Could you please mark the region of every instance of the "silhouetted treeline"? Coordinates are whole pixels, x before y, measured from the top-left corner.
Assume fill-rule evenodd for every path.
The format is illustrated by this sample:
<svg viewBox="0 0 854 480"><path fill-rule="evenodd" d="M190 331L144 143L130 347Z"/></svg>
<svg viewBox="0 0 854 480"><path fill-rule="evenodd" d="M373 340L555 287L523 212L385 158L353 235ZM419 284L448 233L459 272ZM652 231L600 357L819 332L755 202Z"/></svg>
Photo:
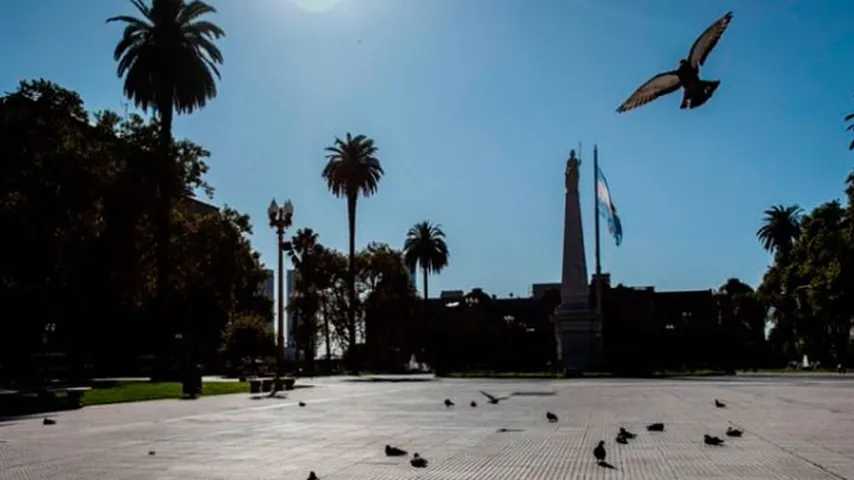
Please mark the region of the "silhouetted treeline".
<svg viewBox="0 0 854 480"><path fill-rule="evenodd" d="M768 269L758 290L761 300L770 309L773 326L768 337L771 353L780 365L801 360L805 354L811 362L818 362L827 367L846 366L852 363L851 332L854 319L854 173L846 178L847 207L835 200L820 205L805 215L798 206L774 206L766 211L763 225L756 234L764 247L774 254L773 262Z"/></svg>
<svg viewBox="0 0 854 480"><path fill-rule="evenodd" d="M41 361L50 355L63 358L70 376L170 372L185 353L211 366L219 362L223 331L229 320L239 314L270 320L271 303L258 293L264 273L246 238L251 228L247 217L229 208L219 210L191 198L193 191L213 192L205 181L207 150L187 140L174 143L175 177L169 180L178 186L182 198L171 211L173 225L169 260L175 270L169 288L175 320L166 322L154 314L155 276L153 221L157 186L163 171L155 168L160 126L133 114L124 119L111 112L87 113L79 96L48 81L22 82L18 90L0 98L0 270L0 303L4 307L0 340L0 380L34 381Z"/></svg>

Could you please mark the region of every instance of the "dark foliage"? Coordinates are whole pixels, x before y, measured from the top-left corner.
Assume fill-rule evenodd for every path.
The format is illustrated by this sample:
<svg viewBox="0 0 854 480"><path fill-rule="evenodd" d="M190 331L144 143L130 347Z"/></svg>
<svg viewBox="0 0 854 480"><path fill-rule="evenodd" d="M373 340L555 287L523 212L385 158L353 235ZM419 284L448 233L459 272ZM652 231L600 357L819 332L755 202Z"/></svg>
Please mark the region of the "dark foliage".
<svg viewBox="0 0 854 480"><path fill-rule="evenodd" d="M67 359L68 375L140 373L139 357L171 350L178 332L194 336L198 359L215 363L223 328L234 313L251 312L270 317L270 302L259 296L258 286L263 274L245 236L250 232L247 218L230 209L220 211L188 197L196 189L213 192L204 181L206 150L188 141L175 142L177 167L171 180L184 199L176 204L170 215L175 226L170 242L175 253L172 290L176 309L187 322L164 322L154 314L153 302L156 285L154 222L160 173L156 167L160 127L133 115L125 121L109 111L89 117L79 96L48 81L23 82L17 91L0 98L0 229L4 232L0 252L0 294L5 313L0 344L0 366L4 377L32 378L49 373L36 371L36 358L51 353Z"/></svg>

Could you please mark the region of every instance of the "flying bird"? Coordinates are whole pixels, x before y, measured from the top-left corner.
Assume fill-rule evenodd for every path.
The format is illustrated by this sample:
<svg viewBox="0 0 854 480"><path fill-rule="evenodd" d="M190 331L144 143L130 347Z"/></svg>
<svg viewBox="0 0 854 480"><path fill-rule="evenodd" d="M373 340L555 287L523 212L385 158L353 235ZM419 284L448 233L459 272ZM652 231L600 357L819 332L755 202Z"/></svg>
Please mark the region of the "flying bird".
<svg viewBox="0 0 854 480"><path fill-rule="evenodd" d="M509 396L500 397L496 397L484 391L480 391L480 393L487 397L490 404L498 404L500 401L505 400L509 398Z"/></svg>
<svg viewBox="0 0 854 480"><path fill-rule="evenodd" d="M45 417L43 420L43 425L55 425L56 423L56 421L50 418Z"/></svg>
<svg viewBox="0 0 854 480"><path fill-rule="evenodd" d="M628 431L622 427L620 427L619 431L619 435L621 435L627 438L628 439L632 439L636 438L636 434Z"/></svg>
<svg viewBox="0 0 854 480"><path fill-rule="evenodd" d="M418 468L423 468L427 467L428 461L422 457L417 453L414 453L413 457L410 462L413 467Z"/></svg>
<svg viewBox="0 0 854 480"><path fill-rule="evenodd" d="M654 423L647 426L647 430L651 432L663 432L664 430L664 424L662 423Z"/></svg>
<svg viewBox="0 0 854 480"><path fill-rule="evenodd" d="M704 443L708 445L717 446L719 446L723 445L724 441L718 437L705 434L704 437Z"/></svg>
<svg viewBox="0 0 854 480"><path fill-rule="evenodd" d="M733 17L732 12L728 12L704 31L694 43L691 48L687 59L680 60L679 67L675 70L661 73L653 77L636 90L627 100L616 109L618 113L625 112L645 104L659 97L676 91L681 87L683 91L683 98L680 109L692 109L702 105L713 95L719 84L719 80L707 81L699 79L699 70L706 60L709 54L716 45L727 28Z"/></svg>
<svg viewBox="0 0 854 480"><path fill-rule="evenodd" d="M741 437L743 433L744 432L740 430L732 427L728 427L726 433L727 436L734 437Z"/></svg>
<svg viewBox="0 0 854 480"><path fill-rule="evenodd" d="M559 420L557 415L551 412L547 412L546 415L546 417L550 423L555 423Z"/></svg>
<svg viewBox="0 0 854 480"><path fill-rule="evenodd" d="M715 399L714 403L717 408L726 408L726 404L717 399Z"/></svg>
<svg viewBox="0 0 854 480"><path fill-rule="evenodd" d="M595 457L600 464L604 462L606 457L606 451L604 445L604 441L600 441L596 447L594 448L593 453Z"/></svg>
<svg viewBox="0 0 854 480"><path fill-rule="evenodd" d="M449 399L445 399L444 401L444 405L447 407L451 407L455 405L454 402Z"/></svg>
<svg viewBox="0 0 854 480"><path fill-rule="evenodd" d="M385 454L388 456L403 456L408 455L406 451L399 448L388 445L386 445L385 448Z"/></svg>

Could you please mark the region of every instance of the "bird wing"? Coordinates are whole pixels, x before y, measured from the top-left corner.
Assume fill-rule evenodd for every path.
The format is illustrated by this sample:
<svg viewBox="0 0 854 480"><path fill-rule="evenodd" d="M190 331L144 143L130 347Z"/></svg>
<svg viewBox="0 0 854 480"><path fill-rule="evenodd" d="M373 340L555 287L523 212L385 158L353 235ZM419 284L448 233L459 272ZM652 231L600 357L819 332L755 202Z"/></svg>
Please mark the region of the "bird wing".
<svg viewBox="0 0 854 480"><path fill-rule="evenodd" d="M497 401L498 399L492 395L486 392L482 391L479 392L482 394L492 401Z"/></svg>
<svg viewBox="0 0 854 480"><path fill-rule="evenodd" d="M675 91L682 85L675 71L664 72L653 77L641 86L625 101L618 107L617 112L622 113L647 103L659 97Z"/></svg>
<svg viewBox="0 0 854 480"><path fill-rule="evenodd" d="M690 65L695 69L704 64L707 57L711 51L716 45L731 21L733 17L732 12L728 12L715 22L702 33L692 45L688 58Z"/></svg>

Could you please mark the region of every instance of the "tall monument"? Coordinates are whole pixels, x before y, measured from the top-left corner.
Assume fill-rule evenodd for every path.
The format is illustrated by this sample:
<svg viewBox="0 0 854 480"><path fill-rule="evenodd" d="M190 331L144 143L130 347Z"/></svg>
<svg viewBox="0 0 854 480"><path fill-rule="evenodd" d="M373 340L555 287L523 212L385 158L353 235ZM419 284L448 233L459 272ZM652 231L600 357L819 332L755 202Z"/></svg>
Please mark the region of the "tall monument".
<svg viewBox="0 0 854 480"><path fill-rule="evenodd" d="M602 333L601 320L590 306L590 290L587 273L583 236L579 191L579 174L580 162L573 149L567 162L565 174L565 207L561 297L561 303L553 314L558 358L568 373L576 374L596 368L601 365Z"/></svg>

